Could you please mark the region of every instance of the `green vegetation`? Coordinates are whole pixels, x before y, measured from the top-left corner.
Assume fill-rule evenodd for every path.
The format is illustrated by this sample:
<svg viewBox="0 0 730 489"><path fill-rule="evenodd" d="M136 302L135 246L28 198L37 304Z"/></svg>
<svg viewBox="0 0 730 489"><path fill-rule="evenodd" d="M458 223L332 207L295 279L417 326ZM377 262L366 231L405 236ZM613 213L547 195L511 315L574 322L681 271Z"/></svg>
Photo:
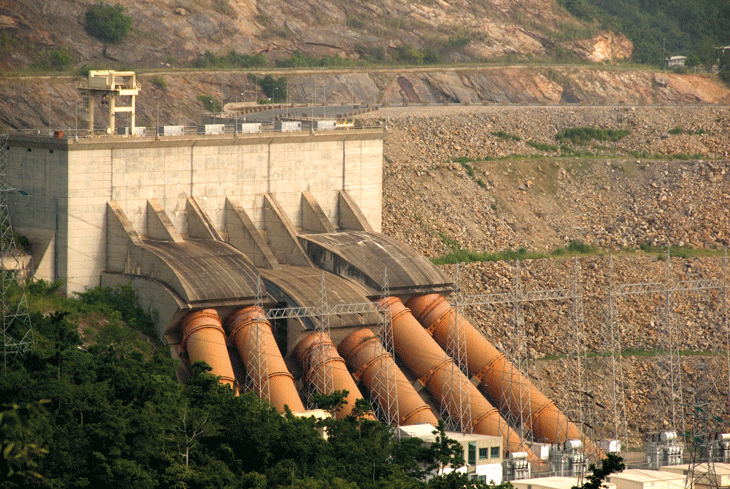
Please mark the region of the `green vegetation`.
<svg viewBox="0 0 730 489"><path fill-rule="evenodd" d="M522 139L518 136L507 133L504 131L499 131L497 132L492 132L492 135L501 139L507 140L510 141L518 142Z"/></svg>
<svg viewBox="0 0 730 489"><path fill-rule="evenodd" d="M541 143L529 140L530 141L526 141L527 144L532 147L540 151L547 152L558 152L559 148L556 146L551 145L543 143Z"/></svg>
<svg viewBox="0 0 730 489"><path fill-rule="evenodd" d="M157 88L161 90L167 90L167 83L165 77L162 75L155 75L151 80L152 85Z"/></svg>
<svg viewBox="0 0 730 489"><path fill-rule="evenodd" d="M551 254L555 256L571 255L571 256L579 254L582 255L595 254L597 251L597 247L583 243L580 241L575 240L570 242L568 246L565 248L560 247L553 250Z"/></svg>
<svg viewBox="0 0 730 489"><path fill-rule="evenodd" d="M712 47L730 44L730 4L725 0L698 0L690 2L678 2L674 0L623 0L619 2L607 2L600 0L559 0L560 4L572 14L583 21L590 22L595 19L604 28L624 33L632 41L634 48L632 60L639 63L665 67L664 59L674 54L696 54L703 66L710 66L718 61L719 52Z"/></svg>
<svg viewBox="0 0 730 489"><path fill-rule="evenodd" d="M192 67L197 68L244 68L263 67L268 64L266 59L261 53L254 55L239 54L232 50L225 55L217 55L208 50L204 54L192 62Z"/></svg>
<svg viewBox="0 0 730 489"><path fill-rule="evenodd" d="M601 489L605 487L603 483L604 481L610 474L623 471L626 467L622 457L612 453L608 453L605 458L601 460L601 465L597 466L592 463L589 465L588 474L586 477L586 481L580 486L573 486L572 489Z"/></svg>
<svg viewBox="0 0 730 489"><path fill-rule="evenodd" d="M104 45L109 44L114 44L122 42L132 27L132 19L125 14L127 8L119 4L112 6L101 3L97 3L89 7L86 12L85 17L86 21L85 28L88 34L102 41Z"/></svg>
<svg viewBox="0 0 730 489"><path fill-rule="evenodd" d="M183 385L176 379L176 366L165 347L142 333L151 333L152 318L140 309L129 286L114 289L98 287L70 299L56 294L62 283L30 282L27 294L36 343L28 352L12 357L0 377L0 485L2 489L71 487L148 488L263 488L270 487L366 489L389 487L420 489L451 487L483 489L490 486L468 480L466 475L455 473L423 482L429 469L463 465L463 447L447 437L442 424L434 431L436 442L424 445L419 439L396 439L391 428L366 418L370 405L360 400L351 415L342 420L302 418L276 412L270 404L250 394L235 396L232 389L210 374L210 367L199 361L192 366L192 374ZM322 408L335 412L343 406L346 391L318 397ZM317 430L326 430L329 438L323 439Z"/></svg>
<svg viewBox="0 0 730 489"><path fill-rule="evenodd" d="M584 144L592 140L603 141L610 141L615 142L629 135L630 131L627 129L604 129L589 127L580 127L576 128L566 128L555 136L556 140L561 141L566 140L570 141L574 144Z"/></svg>
<svg viewBox="0 0 730 489"><path fill-rule="evenodd" d="M202 102L205 109L212 113L220 113L222 110L221 103L214 98L206 94L198 94L197 98Z"/></svg>
<svg viewBox="0 0 730 489"><path fill-rule="evenodd" d="M287 101L288 82L285 77L274 78L270 75L266 75L263 79L257 80L267 98L272 102L278 103Z"/></svg>

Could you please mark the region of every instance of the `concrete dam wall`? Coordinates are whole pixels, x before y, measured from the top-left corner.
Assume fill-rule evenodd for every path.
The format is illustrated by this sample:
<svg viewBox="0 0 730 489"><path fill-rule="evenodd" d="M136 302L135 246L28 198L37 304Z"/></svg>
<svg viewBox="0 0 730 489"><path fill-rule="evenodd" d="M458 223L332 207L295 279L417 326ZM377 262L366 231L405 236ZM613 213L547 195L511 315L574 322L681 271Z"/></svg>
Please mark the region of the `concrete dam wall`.
<svg viewBox="0 0 730 489"><path fill-rule="evenodd" d="M535 412L526 414L537 442L559 443L584 435L469 325L470 344L489 356L470 355L475 361L463 373L444 346L456 314L441 297L453 292L453 284L436 266L404 244L380 233L383 129L353 129L315 132L176 137L106 137L75 140L45 137L11 137L9 144L9 175L16 192L8 199L13 223L33 243L33 271L36 278L65 281L67 294L89 287L132 284L144 309L156 313L158 334L188 369L196 361L206 361L223 382L238 392L249 388L281 410L303 411L309 394L348 390L347 407L336 416L345 417L365 394L398 424L435 423L444 412L473 432L498 437L507 452L525 452L533 463L538 460L506 419L517 407L537 402ZM383 347L379 337L385 316L391 319L394 343L392 352ZM383 405L383 396L393 388L395 399ZM294 311L269 319L266 311ZM322 313L326 307L340 307L337 313ZM514 399L513 405L502 405L505 398Z"/></svg>

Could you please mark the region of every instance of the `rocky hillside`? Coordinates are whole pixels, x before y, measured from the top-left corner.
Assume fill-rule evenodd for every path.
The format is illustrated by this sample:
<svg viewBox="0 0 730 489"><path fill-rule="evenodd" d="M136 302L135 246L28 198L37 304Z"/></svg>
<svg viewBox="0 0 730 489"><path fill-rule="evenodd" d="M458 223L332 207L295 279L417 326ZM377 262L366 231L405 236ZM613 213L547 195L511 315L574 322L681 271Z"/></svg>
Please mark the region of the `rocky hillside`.
<svg viewBox="0 0 730 489"><path fill-rule="evenodd" d="M461 310L501 350L530 372L533 380L575 419L582 419L597 437L627 436L631 446L638 447L648 431L691 428L693 420L677 403L709 402L716 414L727 417L727 318L722 289L696 289L699 283L728 283L728 263L721 252L730 239L730 110L726 107L413 107L384 109L377 115L388 119L384 175L384 232L411 245L426 256L441 257L457 250L486 253L509 250L522 253L520 260L460 264L457 275L463 294L536 294L553 289L582 299L535 300L512 304L482 304ZM555 135L583 126L623 132L617 141L558 141ZM595 247L600 254L575 259L566 249L572 241ZM624 294L630 284L654 284L652 293ZM666 259L667 245L707 251L695 256L685 248ZM529 250L555 254L552 258L529 259ZM615 363L608 352L621 350L627 355ZM444 265L444 270L457 280L456 266ZM587 354L586 364L569 359Z"/></svg>
<svg viewBox="0 0 730 489"><path fill-rule="evenodd" d="M608 32L597 32L593 27L575 20L553 0L488 1L466 0L447 2L391 0L351 0L343 2L305 0L294 2L279 0L117 0L107 3L123 5L133 22L132 31L122 43L110 45L102 57L102 43L84 32L85 12L96 0L60 0L52 2L41 0L0 0L0 69L30 68L51 51L63 49L70 53L74 65L145 67L184 66L209 51L214 53L263 54L271 61L288 57L296 51L314 57L330 56L357 59L387 60L396 56L398 48L407 57L409 48L434 55L445 62L502 57L506 55L535 56L571 53L578 57L598 61L629 58L633 47L625 37Z"/></svg>

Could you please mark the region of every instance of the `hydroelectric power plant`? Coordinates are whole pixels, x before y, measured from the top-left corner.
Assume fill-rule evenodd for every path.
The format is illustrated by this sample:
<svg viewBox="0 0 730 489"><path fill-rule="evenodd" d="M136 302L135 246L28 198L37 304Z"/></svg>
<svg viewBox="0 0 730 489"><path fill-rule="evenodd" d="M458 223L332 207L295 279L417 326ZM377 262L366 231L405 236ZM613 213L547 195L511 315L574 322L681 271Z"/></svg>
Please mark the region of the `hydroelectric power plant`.
<svg viewBox="0 0 730 489"><path fill-rule="evenodd" d="M196 361L206 361L221 381L240 391L254 391L281 411L305 412L309 394L348 390L347 404L336 416L348 415L360 397L371 400L380 419L399 427L449 420L464 432L496 437L498 449L487 458L512 460L507 478L525 477L521 462L540 463L528 443L556 444L596 455L600 452L571 421L445 300L455 286L436 266L404 244L381 234L383 127L353 128L311 124L311 130L268 129L259 125L205 126L196 134L174 125L143 132L133 126L126 134L69 138L61 134L11 135L7 146L8 176L16 191L8 200L14 228L33 243L32 274L37 279L64 280L66 294L90 287L132 284L144 309L155 313L157 332L187 369ZM573 453L572 461L583 470L583 458Z"/></svg>

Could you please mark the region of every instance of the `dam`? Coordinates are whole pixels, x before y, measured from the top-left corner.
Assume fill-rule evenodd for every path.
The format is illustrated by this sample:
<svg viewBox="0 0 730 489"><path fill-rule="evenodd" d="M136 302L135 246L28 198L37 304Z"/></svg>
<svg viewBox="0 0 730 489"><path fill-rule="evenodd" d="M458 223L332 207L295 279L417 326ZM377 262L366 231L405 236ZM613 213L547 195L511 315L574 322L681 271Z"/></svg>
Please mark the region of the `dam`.
<svg viewBox="0 0 730 489"><path fill-rule="evenodd" d="M436 424L445 413L470 432L498 437L505 454L522 454L532 463L540 463L526 442L558 444L579 443L592 450L592 442L547 398L445 300L455 285L431 262L406 245L381 234L383 127L334 128L324 130L205 134L112 136L69 138L62 135L10 135L7 145L8 175L15 192L7 199L15 230L32 243L31 272L36 279L63 280L67 295L100 285L109 287L131 284L142 307L154 315L158 335L188 370L195 361L206 361L222 382L241 392L250 384L279 411L306 411L309 393L348 390L347 403L336 417L348 416L358 399L367 398L379 404L387 420L397 425ZM469 365L461 366L447 353L454 330L465 333ZM387 324L392 345L383 339L383 324ZM522 426L511 425L506 418L523 419Z"/></svg>

